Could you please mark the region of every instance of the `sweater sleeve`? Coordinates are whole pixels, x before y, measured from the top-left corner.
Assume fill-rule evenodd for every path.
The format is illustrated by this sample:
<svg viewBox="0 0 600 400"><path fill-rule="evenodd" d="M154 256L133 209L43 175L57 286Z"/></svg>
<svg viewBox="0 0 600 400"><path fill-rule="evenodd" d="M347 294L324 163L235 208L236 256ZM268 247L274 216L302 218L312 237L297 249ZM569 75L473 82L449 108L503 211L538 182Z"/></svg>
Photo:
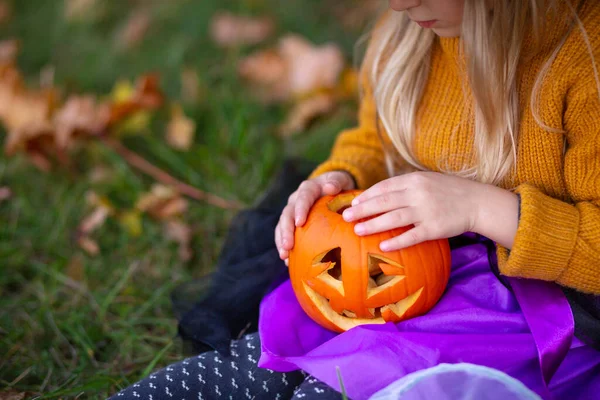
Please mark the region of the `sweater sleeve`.
<svg viewBox="0 0 600 400"><path fill-rule="evenodd" d="M584 292L600 294L600 95L592 70L587 73L568 94L566 108L563 121L566 132L567 148L564 159L564 177L570 202L564 202L551 197L530 184L522 184L516 189L521 198L520 219L513 247L510 251L500 246L498 250L500 272L505 275L554 281L562 285Z"/></svg>
<svg viewBox="0 0 600 400"><path fill-rule="evenodd" d="M365 189L387 177L384 151L377 130L377 116L376 109L369 80L366 72L361 71L360 82L362 94L358 116L358 126L341 132L337 138L328 159L314 170L310 177L315 177L329 171L340 170L349 172L354 178L358 188Z"/></svg>

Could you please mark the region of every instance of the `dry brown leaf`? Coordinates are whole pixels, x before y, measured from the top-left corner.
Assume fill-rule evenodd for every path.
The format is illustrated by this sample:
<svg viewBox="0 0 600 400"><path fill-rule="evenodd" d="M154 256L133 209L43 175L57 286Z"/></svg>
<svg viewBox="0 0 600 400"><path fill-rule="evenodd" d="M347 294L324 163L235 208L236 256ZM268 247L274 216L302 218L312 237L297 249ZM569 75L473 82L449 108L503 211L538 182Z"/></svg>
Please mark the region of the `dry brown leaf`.
<svg viewBox="0 0 600 400"><path fill-rule="evenodd" d="M102 133L103 129L107 126L110 119L110 106L107 104L98 105L94 96L74 96L68 99L62 107L54 114L55 136L56 145L60 148L66 149L73 144L73 140L74 135L84 133L95 135Z"/></svg>
<svg viewBox="0 0 600 400"><path fill-rule="evenodd" d="M179 249L178 253L181 261L186 262L190 260L193 255L193 251L191 247L192 233L192 229L186 224L180 221L167 221L164 226L165 235L167 239L175 241L179 244Z"/></svg>
<svg viewBox="0 0 600 400"><path fill-rule="evenodd" d="M0 64L12 64L15 62L20 49L20 44L19 40L15 39L8 39L6 40L0 41Z"/></svg>
<svg viewBox="0 0 600 400"><path fill-rule="evenodd" d="M89 255L94 256L98 255L100 250L99 246L96 241L87 236L80 236L77 241L78 244L80 248L87 252Z"/></svg>
<svg viewBox="0 0 600 400"><path fill-rule="evenodd" d="M98 0L65 0L64 13L65 19L70 20L75 20L84 18L90 15L97 7Z"/></svg>
<svg viewBox="0 0 600 400"><path fill-rule="evenodd" d="M87 216L83 219L78 228L78 231L82 234L88 234L95 230L103 225L107 218L111 213L111 209L103 205L99 205Z"/></svg>
<svg viewBox="0 0 600 400"><path fill-rule="evenodd" d="M330 94L318 94L307 98L294 105L287 118L280 128L280 135L284 137L289 137L306 129L311 122L318 117L329 113L333 110L336 104L335 98Z"/></svg>
<svg viewBox="0 0 600 400"><path fill-rule="evenodd" d="M187 117L184 113L180 105L174 105L171 112L171 119L167 126L166 139L167 143L172 147L179 150L189 150L193 142L195 133L196 125L195 121Z"/></svg>
<svg viewBox="0 0 600 400"><path fill-rule="evenodd" d="M280 39L277 49L262 50L252 54L241 60L237 70L240 76L259 88L261 97L267 100L276 100L283 101L308 95L321 90L331 90L335 88L345 65L344 57L339 47L333 44L326 44L322 46L315 46L303 38L297 35L288 35Z"/></svg>
<svg viewBox="0 0 600 400"><path fill-rule="evenodd" d="M214 15L212 21L210 28L210 33L213 40L219 45L224 47L257 44L267 39L275 31L275 25L272 19L267 17L255 18L235 15L228 12L221 12Z"/></svg>
<svg viewBox="0 0 600 400"><path fill-rule="evenodd" d="M57 91L52 87L32 91L26 87L19 71L12 65L0 65L0 120L6 129L5 153L10 156L19 151L26 152L34 164L44 171L51 169L52 161L56 160L64 164L68 163L68 150L72 148L74 139L88 138L108 131L113 126L139 111L156 109L161 105L164 99L158 87L158 77L154 75L145 75L140 78L130 98L125 101L110 100L101 104L92 96L71 96L60 106Z"/></svg>
<svg viewBox="0 0 600 400"><path fill-rule="evenodd" d="M305 39L297 35L289 35L281 39L279 49L289 68L288 81L292 95L303 95L321 89L331 89L335 87L341 72L343 71L345 64L344 58L342 53L338 46L333 44L326 44L322 46L314 46Z"/></svg>
<svg viewBox="0 0 600 400"><path fill-rule="evenodd" d="M287 79L288 68L284 59L277 51L270 49L254 53L248 56L241 61L238 67L238 72L241 77L246 80L256 87L258 97L266 101L278 101L285 100L289 95L289 87Z"/></svg>
<svg viewBox="0 0 600 400"><path fill-rule="evenodd" d="M12 8L12 6L10 2L6 0L0 0L0 24L4 24L8 22L12 17L13 13Z"/></svg>
<svg viewBox="0 0 600 400"><path fill-rule="evenodd" d="M135 207L137 209L148 214L153 217L160 220L164 220L181 215L188 209L188 201L182 197L179 193L172 188L161 184L154 184L152 187L150 192L142 195L138 200Z"/></svg>
<svg viewBox="0 0 600 400"><path fill-rule="evenodd" d="M13 194L10 188L6 186L2 186L4 187L0 187L0 203L11 198Z"/></svg>
<svg viewBox="0 0 600 400"><path fill-rule="evenodd" d="M5 390L0 392L0 400L25 400L34 397L34 393L28 392L22 392L11 389L7 390Z"/></svg>
<svg viewBox="0 0 600 400"><path fill-rule="evenodd" d="M124 49L129 49L137 45L143 40L151 25L151 19L149 14L144 10L137 10L131 14L122 29L118 32L117 38L118 46Z"/></svg>

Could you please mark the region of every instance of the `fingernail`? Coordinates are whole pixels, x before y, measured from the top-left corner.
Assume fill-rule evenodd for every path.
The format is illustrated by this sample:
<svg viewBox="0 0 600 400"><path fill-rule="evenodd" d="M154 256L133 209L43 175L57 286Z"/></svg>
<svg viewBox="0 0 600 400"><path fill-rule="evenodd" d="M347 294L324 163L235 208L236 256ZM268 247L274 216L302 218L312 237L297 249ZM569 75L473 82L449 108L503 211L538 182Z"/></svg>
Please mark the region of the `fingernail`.
<svg viewBox="0 0 600 400"><path fill-rule="evenodd" d="M298 226L300 224L301 220L301 218L300 217L296 217L295 220L295 225Z"/></svg>
<svg viewBox="0 0 600 400"><path fill-rule="evenodd" d="M365 231L364 225L360 224L357 224L354 228L355 233L359 235L360 235L366 232Z"/></svg>
<svg viewBox="0 0 600 400"><path fill-rule="evenodd" d="M352 219L353 215L353 212L349 210L351 209L347 209L342 213L343 217L346 221L350 221Z"/></svg>
<svg viewBox="0 0 600 400"><path fill-rule="evenodd" d="M383 243L380 243L380 249L383 251L388 251L390 248L391 247L389 243L385 242L381 242Z"/></svg>
<svg viewBox="0 0 600 400"><path fill-rule="evenodd" d="M354 198L351 203L352 206L354 206L358 205L360 201L359 200L358 198Z"/></svg>

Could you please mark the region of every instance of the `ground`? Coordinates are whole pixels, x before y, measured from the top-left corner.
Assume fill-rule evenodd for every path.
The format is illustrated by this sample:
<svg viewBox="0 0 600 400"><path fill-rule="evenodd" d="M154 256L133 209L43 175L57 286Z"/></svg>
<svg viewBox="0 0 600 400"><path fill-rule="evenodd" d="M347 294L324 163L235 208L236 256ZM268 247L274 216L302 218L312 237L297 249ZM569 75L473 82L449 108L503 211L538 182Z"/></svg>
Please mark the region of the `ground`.
<svg viewBox="0 0 600 400"><path fill-rule="evenodd" d="M0 388L47 398L103 398L164 365L182 359L182 348L176 337L176 322L169 295L177 285L202 276L212 269L235 209L223 209L193 200L183 218L192 228L192 260L181 261L177 244L165 239L161 223L146 215L141 217L142 235L135 235L111 217L93 236L101 248L95 257L82 250L75 240L76 229L89 210L84 197L91 190L102 195L119 208L131 207L140 193L148 191L154 181L130 167L128 163L100 143L89 143L77 153L72 166L42 173L21 154L10 158L0 154L0 187L9 187L13 195L0 205ZM149 71L158 71L167 99L176 100L182 98L181 73L184 67L198 72L201 92L197 101L183 104L186 113L198 123L194 144L188 152L178 151L166 146L162 135L169 115L165 109L154 112L147 128L121 137L122 142L165 171L191 185L214 194L249 205L261 194L286 157L301 156L317 161L324 160L337 132L353 123L357 104L352 101L343 102L335 111L292 139L282 139L275 133L287 111L284 105L266 106L256 100L236 75L236 60L255 49L251 45L227 51L214 45L207 32L214 12L224 9L248 15L271 15L277 22L277 33L270 41L287 32L297 33L318 44L330 41L337 43L348 60L352 60L354 44L364 27L344 20L337 0L254 0L96 1L94 13L82 19L66 18L63 1L14 0L11 18L0 27L0 39L17 37L22 45L17 64L32 85L38 84L41 71L53 73L55 84L67 93L89 92L99 95L108 94L119 79L132 80ZM152 24L140 43L123 51L118 34L132 13L141 6L150 12ZM109 172L109 178L96 183L89 175L100 165ZM360 1L344 1L348 9Z"/></svg>

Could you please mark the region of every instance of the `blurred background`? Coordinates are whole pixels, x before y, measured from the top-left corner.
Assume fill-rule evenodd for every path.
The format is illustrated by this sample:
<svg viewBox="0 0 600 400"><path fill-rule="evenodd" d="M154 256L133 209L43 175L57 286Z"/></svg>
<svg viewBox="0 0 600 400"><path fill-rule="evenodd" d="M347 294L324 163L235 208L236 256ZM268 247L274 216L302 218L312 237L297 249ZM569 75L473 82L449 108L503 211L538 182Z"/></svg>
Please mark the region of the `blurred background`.
<svg viewBox="0 0 600 400"><path fill-rule="evenodd" d="M318 162L326 158L337 133L355 122L357 94L354 45L371 23L381 1L343 0L0 0L0 213L0 399L49 398L104 398L156 369L183 358L169 296L178 284L202 277L213 268L232 216L255 202L288 157L299 157Z"/></svg>

